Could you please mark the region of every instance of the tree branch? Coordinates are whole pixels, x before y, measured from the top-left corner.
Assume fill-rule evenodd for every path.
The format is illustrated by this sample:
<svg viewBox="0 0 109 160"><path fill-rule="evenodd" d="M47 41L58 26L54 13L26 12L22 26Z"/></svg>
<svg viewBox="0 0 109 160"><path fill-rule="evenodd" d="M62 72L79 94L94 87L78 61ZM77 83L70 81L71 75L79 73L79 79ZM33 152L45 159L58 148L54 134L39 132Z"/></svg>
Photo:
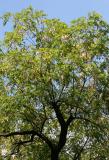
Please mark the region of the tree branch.
<svg viewBox="0 0 109 160"><path fill-rule="evenodd" d="M36 135L31 135L31 136L30 140L24 141L20 141L13 144L18 145L20 145L18 146L23 145L34 141L34 136Z"/></svg>
<svg viewBox="0 0 109 160"><path fill-rule="evenodd" d="M69 126L71 122L75 119L72 115L70 115L66 122L66 125Z"/></svg>
<svg viewBox="0 0 109 160"><path fill-rule="evenodd" d="M81 159L81 155L84 150L85 147L89 139L88 137L84 144L78 152L77 150L77 152L74 156L73 160L77 160Z"/></svg>
<svg viewBox="0 0 109 160"><path fill-rule="evenodd" d="M34 134L35 136L36 132L33 130L29 131L19 131L7 133L0 133L0 137L8 137L20 135L29 135Z"/></svg>
<svg viewBox="0 0 109 160"><path fill-rule="evenodd" d="M49 139L48 137L47 137L42 133L32 130L30 131L19 131L7 133L0 133L0 137L7 137L5 138L9 137L22 135L21 136L27 135L31 135L31 139L27 141L21 141L17 143L23 143L21 144L27 143L33 141L35 134L37 136L45 142L47 143L50 148L53 148L53 144Z"/></svg>
<svg viewBox="0 0 109 160"><path fill-rule="evenodd" d="M61 127L66 125L64 118L61 112L59 106L55 103L57 102L52 102L52 105L55 112L57 118L61 126Z"/></svg>
<svg viewBox="0 0 109 160"><path fill-rule="evenodd" d="M67 121L66 120L66 125L69 126L72 121L75 120L82 120L92 124L97 127L101 129L103 132L104 130L101 125L87 118L80 116L81 117L77 116L79 117L70 115Z"/></svg>

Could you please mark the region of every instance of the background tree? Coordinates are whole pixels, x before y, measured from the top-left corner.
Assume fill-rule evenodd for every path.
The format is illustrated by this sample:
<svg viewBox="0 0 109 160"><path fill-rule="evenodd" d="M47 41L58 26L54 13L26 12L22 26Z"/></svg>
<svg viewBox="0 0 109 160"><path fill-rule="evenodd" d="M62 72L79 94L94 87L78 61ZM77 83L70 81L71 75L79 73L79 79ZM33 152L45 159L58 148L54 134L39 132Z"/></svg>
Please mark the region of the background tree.
<svg viewBox="0 0 109 160"><path fill-rule="evenodd" d="M0 57L0 123L1 151L4 147L7 151L6 156L11 159L13 154L15 159L42 159L61 160L68 159L78 160L80 159L85 160L98 159L102 160L109 158L108 148L109 144L108 140L109 128L109 118L108 113L109 109L108 100L108 82L109 76L108 72L109 62L108 54L109 44L109 25L103 20L101 16L96 13L90 13L87 19L83 17L73 21L69 26L57 19L47 19L46 15L41 11L35 11L30 7L15 14L7 13L2 17L4 26L9 21L11 21L12 27L12 32L6 32L1 46Z"/></svg>

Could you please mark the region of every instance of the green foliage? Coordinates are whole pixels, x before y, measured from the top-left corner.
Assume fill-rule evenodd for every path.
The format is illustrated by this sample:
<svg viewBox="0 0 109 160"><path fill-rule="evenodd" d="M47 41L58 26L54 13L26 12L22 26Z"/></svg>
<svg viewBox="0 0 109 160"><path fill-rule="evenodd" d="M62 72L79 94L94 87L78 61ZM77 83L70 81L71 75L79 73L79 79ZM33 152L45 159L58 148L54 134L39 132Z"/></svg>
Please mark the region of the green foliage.
<svg viewBox="0 0 109 160"><path fill-rule="evenodd" d="M18 131L33 130L42 133L48 137L51 142L58 145L61 127L57 113L53 107L54 103L58 105L62 116L66 122L72 114L73 119L71 124L69 125L66 144L61 152L60 157L61 160L68 159L83 159L81 160L97 159L104 160L109 157L108 149L109 143L108 144L109 124L109 99L108 94L109 87L108 83L109 75L109 50L109 26L98 13L90 13L87 18L83 17L72 21L70 26L57 19L47 19L45 14L41 11L35 11L30 7L15 14L6 13L3 17L3 24L6 25L10 16L12 16L13 32L6 32L1 50L0 51L0 131L5 133ZM16 159L24 158L28 160L35 159L42 160L50 158L50 150L45 142L40 140L35 135L34 143L24 147L21 144L21 148L15 147L15 142L23 141L29 139L31 135L26 135L24 136L18 136L5 140L1 141L1 150L3 147L3 142L8 151L13 150L16 155ZM9 144L14 143L14 147L5 144ZM16 151L20 151L18 155L17 155Z"/></svg>
<svg viewBox="0 0 109 160"><path fill-rule="evenodd" d="M5 26L9 20L11 16L11 14L12 13L8 12L6 13L1 17L3 21L3 25Z"/></svg>

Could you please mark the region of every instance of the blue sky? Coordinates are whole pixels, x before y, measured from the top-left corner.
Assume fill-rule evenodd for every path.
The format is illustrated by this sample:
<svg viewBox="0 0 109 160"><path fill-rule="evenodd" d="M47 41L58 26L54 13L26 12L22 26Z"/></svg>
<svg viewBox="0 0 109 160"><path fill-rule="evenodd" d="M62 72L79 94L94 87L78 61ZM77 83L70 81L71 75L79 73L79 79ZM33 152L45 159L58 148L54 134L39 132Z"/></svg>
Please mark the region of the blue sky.
<svg viewBox="0 0 109 160"><path fill-rule="evenodd" d="M24 8L29 7L27 6L31 5L38 10L42 10L46 13L47 13L49 18L58 18L67 23L68 23L72 20L79 17L83 16L87 16L88 13L92 11L95 11L99 13L103 16L105 20L109 22L109 0L0 0L0 15L8 11L15 12L19 11ZM0 24L0 36L1 38L2 34L5 30Z"/></svg>
<svg viewBox="0 0 109 160"><path fill-rule="evenodd" d="M109 23L109 0L0 0L0 15L7 11L11 11L14 12L19 11L24 8L29 7L27 6L31 5L35 8L39 10L44 10L49 16L55 18L53 17L59 18L64 21L65 21L68 23L73 19L81 16L85 16L89 13L88 12L94 11L98 12L102 14L105 20L106 19Z"/></svg>

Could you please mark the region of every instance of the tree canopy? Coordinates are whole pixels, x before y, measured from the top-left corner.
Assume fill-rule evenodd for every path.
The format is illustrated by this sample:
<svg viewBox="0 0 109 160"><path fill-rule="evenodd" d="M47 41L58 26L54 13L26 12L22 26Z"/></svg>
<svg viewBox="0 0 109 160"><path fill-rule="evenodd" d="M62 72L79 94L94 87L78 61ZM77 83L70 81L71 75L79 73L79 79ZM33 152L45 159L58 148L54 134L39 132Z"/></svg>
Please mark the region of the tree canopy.
<svg viewBox="0 0 109 160"><path fill-rule="evenodd" d="M107 160L109 156L109 82L109 25L104 21L100 15L94 12L89 14L86 18L82 17L72 21L69 25L57 19L48 19L46 15L41 11L36 11L31 7L30 7L18 13L7 13L1 17L4 27L7 23L11 23L12 30L5 33L4 38L1 42L0 47L0 141L1 159L9 158L31 160L59 160ZM5 150L6 154L2 154L3 150Z"/></svg>

